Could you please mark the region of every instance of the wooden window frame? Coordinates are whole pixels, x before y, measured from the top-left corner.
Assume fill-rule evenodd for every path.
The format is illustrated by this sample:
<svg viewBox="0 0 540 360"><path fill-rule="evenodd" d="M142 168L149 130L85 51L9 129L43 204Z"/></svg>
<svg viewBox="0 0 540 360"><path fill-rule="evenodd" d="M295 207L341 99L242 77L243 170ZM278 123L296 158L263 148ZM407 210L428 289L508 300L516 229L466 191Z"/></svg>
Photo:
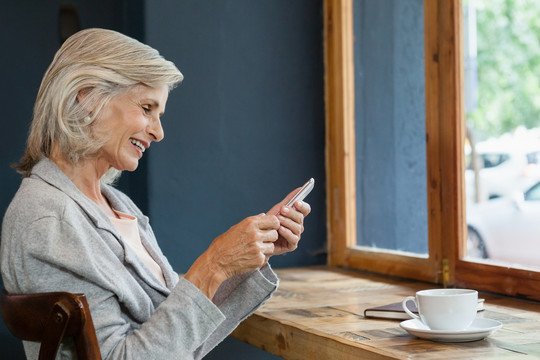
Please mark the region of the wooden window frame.
<svg viewBox="0 0 540 360"><path fill-rule="evenodd" d="M425 281L448 286L459 286L540 300L540 272L510 268L462 260L466 235L464 197L464 161L463 148L465 136L462 91L463 82L462 33L462 5L460 0L424 0L425 81L426 97L426 141L429 257L408 256L392 251L372 251L357 247L356 220L356 188L355 151L353 21L352 0L324 0L325 85L326 117L327 219L328 229L328 265L352 268Z"/></svg>

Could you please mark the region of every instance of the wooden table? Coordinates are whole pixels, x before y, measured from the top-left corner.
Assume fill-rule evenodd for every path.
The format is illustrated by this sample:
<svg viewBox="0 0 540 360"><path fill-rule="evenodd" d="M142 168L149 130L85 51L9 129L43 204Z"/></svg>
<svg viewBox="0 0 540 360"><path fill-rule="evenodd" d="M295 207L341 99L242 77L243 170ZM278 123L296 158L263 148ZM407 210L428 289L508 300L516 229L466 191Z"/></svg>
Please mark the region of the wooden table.
<svg viewBox="0 0 540 360"><path fill-rule="evenodd" d="M540 303L490 294L481 293L480 297L485 298L485 309L480 316L501 321L504 326L488 338L478 341L462 343L441 343L420 339L410 335L399 326L400 320L367 319L362 315L366 308L400 301L418 290L435 287L431 284L390 278L358 272L327 267L310 267L285 269L276 271L281 281L279 289L275 295L253 315L244 321L232 334L236 338L285 359L333 359L491 359L540 359Z"/></svg>

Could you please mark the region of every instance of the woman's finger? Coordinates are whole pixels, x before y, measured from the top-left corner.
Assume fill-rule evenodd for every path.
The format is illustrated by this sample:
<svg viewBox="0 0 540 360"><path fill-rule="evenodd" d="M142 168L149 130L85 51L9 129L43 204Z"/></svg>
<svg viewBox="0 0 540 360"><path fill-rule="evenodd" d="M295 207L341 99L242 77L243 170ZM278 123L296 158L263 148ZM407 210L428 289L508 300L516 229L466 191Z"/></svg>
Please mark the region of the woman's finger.
<svg viewBox="0 0 540 360"><path fill-rule="evenodd" d="M286 246L288 251L292 251L296 249L300 240L301 235L300 234L298 235L294 234L291 230L282 226L278 231L279 235L286 241Z"/></svg>
<svg viewBox="0 0 540 360"><path fill-rule="evenodd" d="M311 207L309 203L303 201L299 201L294 204L295 209L302 213L304 217L308 216L311 211Z"/></svg>
<svg viewBox="0 0 540 360"><path fill-rule="evenodd" d="M273 242L266 242L261 244L261 253L265 255L265 259L266 258L274 253L275 247Z"/></svg>
<svg viewBox="0 0 540 360"><path fill-rule="evenodd" d="M280 224L279 220L276 216L272 215L259 215L257 218L258 223L257 224L258 228L262 230L276 230L279 228Z"/></svg>
<svg viewBox="0 0 540 360"><path fill-rule="evenodd" d="M264 243L270 242L274 242L278 239L279 235L277 229L272 229L274 230L263 231L260 236L260 240Z"/></svg>
<svg viewBox="0 0 540 360"><path fill-rule="evenodd" d="M290 218L285 217L280 215L278 218L282 227L286 228L292 232L293 234L297 235L297 236L301 234L303 230L303 218L300 219L300 221L294 221Z"/></svg>
<svg viewBox="0 0 540 360"><path fill-rule="evenodd" d="M288 218L297 223L302 223L304 218L304 215L294 207L289 207L285 206L284 208L283 206L281 213L277 216L281 218L280 219L284 217Z"/></svg>

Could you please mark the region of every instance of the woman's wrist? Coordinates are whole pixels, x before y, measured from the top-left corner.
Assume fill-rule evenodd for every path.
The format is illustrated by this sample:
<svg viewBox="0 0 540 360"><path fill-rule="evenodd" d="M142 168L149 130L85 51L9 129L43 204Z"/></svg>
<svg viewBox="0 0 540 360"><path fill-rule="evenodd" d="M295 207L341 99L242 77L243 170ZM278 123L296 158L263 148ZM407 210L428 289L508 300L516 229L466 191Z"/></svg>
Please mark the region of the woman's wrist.
<svg viewBox="0 0 540 360"><path fill-rule="evenodd" d="M185 275L184 278L197 287L210 299L212 299L220 285L227 279L227 275L219 267L217 263L208 258L207 254L203 253L193 264Z"/></svg>

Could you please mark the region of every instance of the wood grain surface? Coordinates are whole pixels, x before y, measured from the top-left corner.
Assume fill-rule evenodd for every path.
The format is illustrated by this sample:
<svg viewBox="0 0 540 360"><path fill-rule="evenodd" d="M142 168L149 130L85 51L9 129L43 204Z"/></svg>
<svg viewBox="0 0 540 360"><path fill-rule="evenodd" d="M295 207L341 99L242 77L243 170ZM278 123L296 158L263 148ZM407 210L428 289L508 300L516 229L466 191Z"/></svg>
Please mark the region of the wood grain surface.
<svg viewBox="0 0 540 360"><path fill-rule="evenodd" d="M285 359L509 359L527 359L540 358L540 303L481 292L479 296L485 298L485 310L478 315L503 322L503 327L485 340L462 343L441 343L417 338L409 334L399 326L401 320L369 319L363 317L363 312L366 308L400 301L419 290L433 288L433 284L405 280L323 266L319 267L296 268L277 270L280 281L279 290L262 308L242 323L232 334L236 338Z"/></svg>

